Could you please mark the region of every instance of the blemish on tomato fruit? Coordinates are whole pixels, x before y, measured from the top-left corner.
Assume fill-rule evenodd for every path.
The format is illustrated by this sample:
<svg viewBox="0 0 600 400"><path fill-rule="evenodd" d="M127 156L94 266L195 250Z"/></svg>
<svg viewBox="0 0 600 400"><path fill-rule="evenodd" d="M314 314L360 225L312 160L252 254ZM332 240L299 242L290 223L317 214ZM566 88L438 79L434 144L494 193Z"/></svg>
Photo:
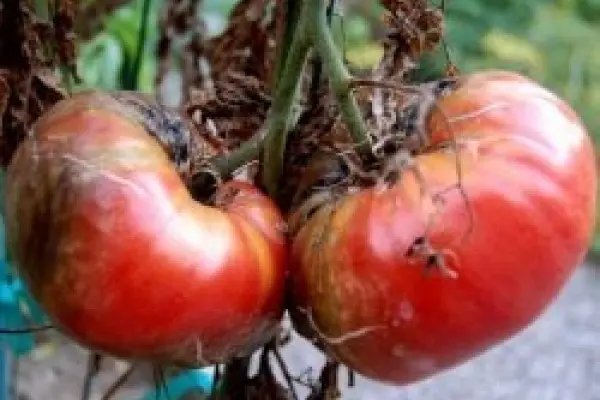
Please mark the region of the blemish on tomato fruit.
<svg viewBox="0 0 600 400"><path fill-rule="evenodd" d="M440 251L435 249L431 244L427 238L423 236L418 236L413 242L404 255L409 259L409 263L414 264L420 263L426 272L433 271L438 271L448 278L454 279L458 278L458 273L453 269L451 267L447 261L447 259L455 261L452 253L447 250Z"/></svg>
<svg viewBox="0 0 600 400"><path fill-rule="evenodd" d="M289 225L286 223L282 221L278 223L277 222L276 227L277 231L283 234L286 234L290 232Z"/></svg>
<svg viewBox="0 0 600 400"><path fill-rule="evenodd" d="M423 250L426 243L426 238L423 236L419 236L414 240L412 245L409 248L406 253L406 257L412 257L419 253Z"/></svg>
<svg viewBox="0 0 600 400"><path fill-rule="evenodd" d="M415 314L415 311L413 306L410 302L406 300L402 300L400 303L399 308L399 315L402 321L406 321L406 322L410 321L414 318Z"/></svg>
<svg viewBox="0 0 600 400"><path fill-rule="evenodd" d="M406 348L402 345L401 344L397 344L392 347L392 355L395 357L399 358L403 358L407 356L407 352Z"/></svg>
<svg viewBox="0 0 600 400"><path fill-rule="evenodd" d="M434 359L428 357L415 355L412 355L406 360L411 364L415 370L421 371L423 373L427 373L427 374L436 372L438 369L437 365Z"/></svg>

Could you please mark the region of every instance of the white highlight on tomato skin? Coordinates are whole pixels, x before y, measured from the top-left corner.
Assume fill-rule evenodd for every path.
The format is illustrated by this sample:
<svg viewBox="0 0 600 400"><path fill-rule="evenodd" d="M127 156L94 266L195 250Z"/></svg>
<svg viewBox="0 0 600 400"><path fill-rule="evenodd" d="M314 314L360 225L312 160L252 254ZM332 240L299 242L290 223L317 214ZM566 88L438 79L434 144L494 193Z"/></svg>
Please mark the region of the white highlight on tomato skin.
<svg viewBox="0 0 600 400"><path fill-rule="evenodd" d="M311 329L316 333L320 340L330 345L342 345L348 341L360 338L375 331L385 329L385 326L381 325L363 327L352 331L348 331L336 337L331 337L325 334L319 327L315 320L313 313L311 309L305 309L301 307L296 307L296 309L307 317L307 320Z"/></svg>
<svg viewBox="0 0 600 400"><path fill-rule="evenodd" d="M159 252L161 248L168 252L174 245L169 243L177 243L176 248L186 247L190 250L185 252L189 257L189 265L194 266L202 263L202 275L209 276L218 273L229 257L233 246L233 235L231 224L224 218L218 218L214 219L207 217L204 225L198 223L196 219L188 213L174 212L171 218L166 217L165 222L167 223L155 251Z"/></svg>
<svg viewBox="0 0 600 400"><path fill-rule="evenodd" d="M585 133L578 122L570 120L557 110L557 105L549 102L538 102L537 108L540 113L540 118L547 127L551 127L552 131L556 133L552 135L549 140L544 141L546 145L551 147L551 152L549 159L559 165L563 165L568 162L577 148L581 147L581 143L586 137Z"/></svg>
<svg viewBox="0 0 600 400"><path fill-rule="evenodd" d="M186 209L181 202L174 202L172 194L165 188L161 181L147 175L138 176L135 180L126 178L104 169L100 166L80 158L72 154L63 154L61 158L74 164L81 168L80 174L84 183L90 182L94 179L100 178L107 181L108 186L103 185L97 186L109 191L104 194L99 193L95 196L98 205L105 204L107 208L103 218L95 220L97 229L107 234L115 229L115 221L116 215L109 209L115 206L114 196L109 196L110 193L126 200L128 217L140 222L137 226L144 227L138 234L147 234L158 239L154 241L153 252L167 251L171 248L179 248L183 245L189 249L190 265L203 264L202 274L210 275L217 272L226 261L231 251L232 241L231 227L224 218L207 218L201 225L194 216L182 211ZM152 210L163 215L147 215L149 208L140 206L141 202L153 202ZM134 197L123 193L118 195L118 188L130 190ZM213 272L204 267L214 266ZM210 227L205 226L209 221L213 222ZM220 210L213 213L224 215ZM178 243L174 247L168 243ZM116 186L117 190L110 189ZM197 259L200 254L202 259Z"/></svg>
<svg viewBox="0 0 600 400"><path fill-rule="evenodd" d="M81 175L81 178L85 180L90 179L90 180L96 177L101 177L125 187L128 187L140 196L146 196L147 194L144 188L134 182L117 175L101 168L72 154L63 154L60 158L71 162L83 168L84 169L83 173L87 172L90 175Z"/></svg>
<svg viewBox="0 0 600 400"><path fill-rule="evenodd" d="M503 102L498 102L496 103L492 103L483 107L480 109L467 113L456 116L448 117L447 122L451 124L453 123L465 121L470 119L474 119L486 114L492 111L503 108L508 107L508 104Z"/></svg>

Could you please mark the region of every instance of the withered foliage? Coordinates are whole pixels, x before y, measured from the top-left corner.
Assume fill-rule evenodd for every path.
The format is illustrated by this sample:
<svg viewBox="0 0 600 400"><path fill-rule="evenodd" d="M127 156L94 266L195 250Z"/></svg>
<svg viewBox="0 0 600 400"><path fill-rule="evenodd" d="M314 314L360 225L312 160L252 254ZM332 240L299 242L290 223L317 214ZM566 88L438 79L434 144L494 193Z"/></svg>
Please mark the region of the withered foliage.
<svg viewBox="0 0 600 400"><path fill-rule="evenodd" d="M382 5L388 10L385 22L389 28L384 43L384 58L378 70L381 77L400 77L417 66L418 60L424 53L434 50L440 43L443 37L444 27L443 12L427 0L381 0Z"/></svg>
<svg viewBox="0 0 600 400"><path fill-rule="evenodd" d="M270 98L267 94L268 89L263 82L256 78L234 72L230 72L214 82L214 88L210 90L199 90L193 91L190 100L184 107L184 111L191 119L202 137L224 152L236 147L259 131L266 118L270 103Z"/></svg>
<svg viewBox="0 0 600 400"><path fill-rule="evenodd" d="M228 27L225 32L209 42L208 56L213 72L213 79L218 80L232 71L256 78L262 82L270 82L275 65L276 43L276 19L272 9L274 0L242 0L236 6L231 14Z"/></svg>
<svg viewBox="0 0 600 400"><path fill-rule="evenodd" d="M163 8L159 22L159 29L160 35L157 48L158 70L156 81L159 88L161 86L168 71L174 67L181 71L182 100L186 103L189 98L191 88L203 88L210 84L210 71L206 70L209 64L206 59L206 48L207 32L206 27L198 13L202 0L174 0L165 2ZM177 49L174 43L181 43L181 48Z"/></svg>
<svg viewBox="0 0 600 400"><path fill-rule="evenodd" d="M46 22L36 17L33 1L29 0L13 0L0 3L0 116L0 161L2 166L6 166L18 144L25 136L33 123L45 110L66 95L60 87L55 71L56 67L60 65L73 68L75 62L73 24L74 16L74 3L70 0L54 0L49 6L50 19Z"/></svg>
<svg viewBox="0 0 600 400"><path fill-rule="evenodd" d="M272 0L241 0L232 11L227 28L219 35L207 41L195 43L196 52L187 52L188 62L197 71L204 61L210 68L210 76L204 77L201 85L199 81L188 80L190 85L183 87L190 89L183 105L184 113L189 116L202 136L225 153L241 144L259 131L264 124L270 104L269 92L275 61L275 19ZM191 29L182 24L182 28Z"/></svg>
<svg viewBox="0 0 600 400"><path fill-rule="evenodd" d="M99 1L86 1L88 2L77 1L80 3L78 13L78 17L75 22L75 30L81 39L88 39L101 30L103 26L104 18L112 12L123 5L131 1L132 0L103 0Z"/></svg>
<svg viewBox="0 0 600 400"><path fill-rule="evenodd" d="M445 89L445 82L428 85L413 85L407 81L409 72L417 67L421 56L436 49L443 39L443 12L426 0L380 0L387 11L385 18L384 56L376 69L355 87L355 95L372 140L375 158L370 165L363 165L355 150L352 140L335 104L330 91L323 88L317 97L319 101L315 106L306 111L292 135L287 149L285 178L281 201L285 208L294 208L322 189L330 196L342 195L361 186L385 183L396 178L398 170L405 167L407 159L398 156L400 151L409 152L424 145L427 139L424 135L424 119L435 100Z"/></svg>
<svg viewBox="0 0 600 400"><path fill-rule="evenodd" d="M69 72L76 77L76 37L75 30L76 8L74 0L63 0L55 2L55 9L52 16L52 26L54 34L54 50L56 55L55 59L62 65L68 68Z"/></svg>

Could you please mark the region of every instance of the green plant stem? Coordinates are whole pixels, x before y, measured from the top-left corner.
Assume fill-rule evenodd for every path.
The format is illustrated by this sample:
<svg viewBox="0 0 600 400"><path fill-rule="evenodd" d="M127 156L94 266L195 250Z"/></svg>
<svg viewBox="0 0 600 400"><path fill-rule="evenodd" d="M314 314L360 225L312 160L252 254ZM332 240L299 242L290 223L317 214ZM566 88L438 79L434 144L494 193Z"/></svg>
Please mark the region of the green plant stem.
<svg viewBox="0 0 600 400"><path fill-rule="evenodd" d="M285 12L285 30L280 44L278 44L274 83L276 88L277 83L280 81L282 72L287 60L290 48L295 36L301 9L301 0L284 0L283 5Z"/></svg>
<svg viewBox="0 0 600 400"><path fill-rule="evenodd" d="M255 159L259 156L261 135L257 134L245 142L240 146L227 155L213 157L209 162L215 169L222 179L227 180L238 169L253 159Z"/></svg>
<svg viewBox="0 0 600 400"><path fill-rule="evenodd" d="M352 77L348 71L332 36L327 19L327 6L323 0L307 0L310 12L309 16L311 40L327 70L333 92L335 96L343 118L347 125L358 152L363 159L369 159L372 155L371 141L368 133L368 129L361 114L360 110L350 88Z"/></svg>
<svg viewBox="0 0 600 400"><path fill-rule="evenodd" d="M35 0L35 12L37 17L43 20L48 20L49 18L49 4L47 0Z"/></svg>
<svg viewBox="0 0 600 400"><path fill-rule="evenodd" d="M302 76L311 46L310 37L308 30L309 23L308 18L311 13L306 9L310 2L304 2L293 40L273 98L272 106L266 121L266 135L263 142L263 157L262 182L269 195L275 196L284 165L284 157L290 122L294 104L297 98Z"/></svg>
<svg viewBox="0 0 600 400"><path fill-rule="evenodd" d="M323 0L304 0L297 21L293 27L287 29L286 35L293 34L289 50L280 52L285 61L279 60L284 65L281 70L274 94L271 108L264 126L266 135L258 134L229 155L217 157L210 161L222 178L226 178L234 171L250 160L257 157L262 150L262 165L261 176L262 184L270 195L275 197L283 169L285 152L294 106L298 96L299 88L309 52L314 45L328 73L333 91L352 138L361 157L366 160L372 157L371 143L367 128L350 86L352 78L346 67L332 36L327 17L327 3ZM288 3L288 7L293 7L298 1Z"/></svg>
<svg viewBox="0 0 600 400"><path fill-rule="evenodd" d="M144 52L146 45L150 14L152 0L144 0L143 2L141 23L138 35L137 47L134 61L133 62L127 78L125 82L124 90L137 90L142 67Z"/></svg>

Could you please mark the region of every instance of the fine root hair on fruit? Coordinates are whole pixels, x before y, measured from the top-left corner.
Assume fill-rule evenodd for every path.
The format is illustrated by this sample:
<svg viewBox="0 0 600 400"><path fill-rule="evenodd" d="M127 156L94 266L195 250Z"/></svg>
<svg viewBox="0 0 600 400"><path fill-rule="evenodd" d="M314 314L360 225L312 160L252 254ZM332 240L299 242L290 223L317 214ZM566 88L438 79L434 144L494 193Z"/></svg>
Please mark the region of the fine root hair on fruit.
<svg viewBox="0 0 600 400"><path fill-rule="evenodd" d="M355 89L362 87L370 87L375 89L372 103L383 103L378 106L384 110L382 89L401 96L388 99L397 109L388 112L387 118L392 119L389 133L382 130L382 122L375 122L381 132L375 132L373 151L376 157L381 158L400 149L408 150L414 154L422 153L430 144L430 140L427 129L427 120L432 110L437 107L438 99L448 94L453 88L455 81L447 78L432 82L415 85L400 84L364 79L354 80L350 85ZM374 112L373 113L376 120L384 118L384 111Z"/></svg>
<svg viewBox="0 0 600 400"><path fill-rule="evenodd" d="M299 312L305 315L310 326L317 335L319 340L329 345L338 346L350 341L363 337L375 331L385 329L386 327L382 325L367 326L350 331L335 337L326 335L318 326L316 322L311 308L306 309L302 307L295 307Z"/></svg>
<svg viewBox="0 0 600 400"><path fill-rule="evenodd" d="M388 189L395 184L401 179L403 173L410 171L414 174L416 179L419 184L419 189L421 198L425 197L427 193L427 183L413 156L407 150L400 150L385 161L381 173L378 177L375 186L378 190Z"/></svg>
<svg viewBox="0 0 600 400"><path fill-rule="evenodd" d="M483 107L477 110L476 110L455 116L450 117L446 117L449 124L452 124L456 122L462 122L477 118L482 116L488 113L508 106L508 104L503 102L494 102Z"/></svg>
<svg viewBox="0 0 600 400"><path fill-rule="evenodd" d="M434 202L438 198L443 202L443 195L449 191L457 189L463 201L469 220L468 228L461 239L461 242L465 242L471 234L474 229L475 222L475 218L470 200L463 184L464 180L463 170L460 158L460 151L459 144L454 133L450 120L442 108L436 104L434 105L440 113L448 131L450 139L448 144L454 155L455 167L456 176L457 180L456 184L452 185L448 188L433 195Z"/></svg>
<svg viewBox="0 0 600 400"><path fill-rule="evenodd" d="M358 160L357 161L353 160L355 153L354 151L339 151L337 155L344 163L348 171L348 176L353 180L359 179L357 180L373 183L377 181L378 175L376 171L370 171L363 168Z"/></svg>

